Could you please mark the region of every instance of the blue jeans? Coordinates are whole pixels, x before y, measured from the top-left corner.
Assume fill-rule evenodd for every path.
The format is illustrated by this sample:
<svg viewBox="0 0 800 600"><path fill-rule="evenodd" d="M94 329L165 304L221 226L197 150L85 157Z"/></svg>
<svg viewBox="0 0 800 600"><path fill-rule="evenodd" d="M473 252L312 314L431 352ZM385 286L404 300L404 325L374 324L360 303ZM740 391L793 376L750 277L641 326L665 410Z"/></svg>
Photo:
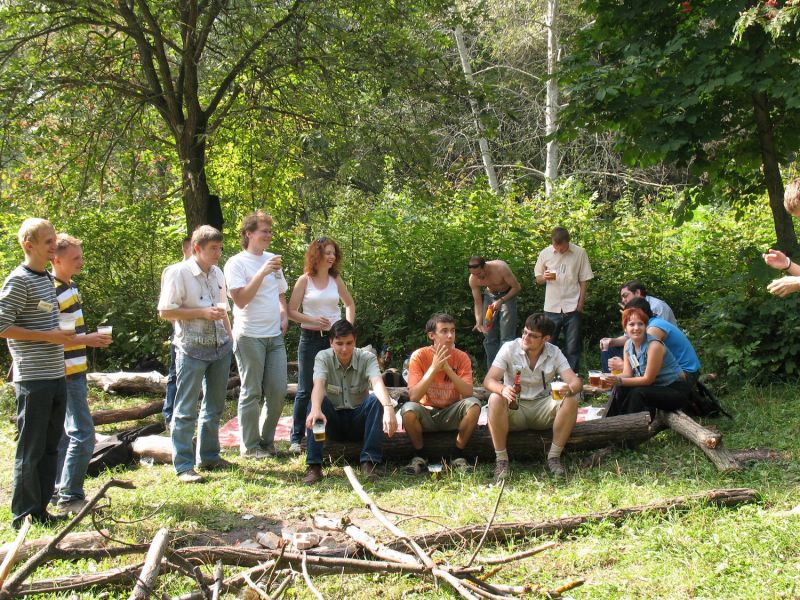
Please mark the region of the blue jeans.
<svg viewBox="0 0 800 600"><path fill-rule="evenodd" d="M57 474L58 445L63 433L66 402L66 380L62 377L57 379L15 382L18 438L15 455L11 506L12 510L12 525L18 529L26 515L43 516L54 491Z"/></svg>
<svg viewBox="0 0 800 600"><path fill-rule="evenodd" d="M285 401L287 389L287 358L283 334L274 337L260 338L240 336L234 340L234 347L241 383L238 405L238 419L241 436L240 449L241 454L259 447L268 449L274 445L275 432Z"/></svg>
<svg viewBox="0 0 800 600"><path fill-rule="evenodd" d="M298 382L293 411L293 423L291 438L291 443L301 443L306 430L305 423L308 412L309 401L313 384L313 371L315 358L318 352L330 347L328 335L324 332L301 329L301 333L298 348Z"/></svg>
<svg viewBox="0 0 800 600"><path fill-rule="evenodd" d="M162 412L167 429L169 429L174 409L175 400L177 389L176 349L170 339L170 363L166 385L166 392Z"/></svg>
<svg viewBox="0 0 800 600"><path fill-rule="evenodd" d="M606 373L610 371L608 364L609 359L613 357L617 357L622 358L623 356L624 346L619 346L617 347L611 347L607 350L601 350L600 364L602 372Z"/></svg>
<svg viewBox="0 0 800 600"><path fill-rule="evenodd" d="M493 319L493 326L491 330L485 334L483 344L485 349L487 361L487 369L490 368L502 344L506 342L511 341L517 337L517 295L501 305L499 319L496 315ZM503 294L484 294L484 312L490 304L500 298Z"/></svg>
<svg viewBox="0 0 800 600"><path fill-rule="evenodd" d="M382 459L382 448L384 437L382 422L384 408L374 394L370 394L358 408L336 410L328 398L324 398L321 409L327 419L326 430L326 436L335 441L353 441L364 440L360 456L360 462L380 463ZM307 429L307 465L322 465L324 442L315 441L312 430Z"/></svg>
<svg viewBox="0 0 800 600"><path fill-rule="evenodd" d="M551 339L551 343L557 343L561 331L564 330L565 343L564 354L567 359L572 370L577 373L579 364L582 347L582 313L578 311L563 313L545 312L546 316L555 322L555 329Z"/></svg>
<svg viewBox="0 0 800 600"><path fill-rule="evenodd" d="M66 377L67 398L64 431L58 448L58 467L59 481L58 485L59 501L64 502L86 499L83 486L86 473L95 445L95 429L88 401L88 392L86 372Z"/></svg>
<svg viewBox="0 0 800 600"><path fill-rule="evenodd" d="M220 421L224 406L231 359L230 353L214 361L196 359L179 350L176 353L177 369L177 387L172 424L171 438L173 449L173 463L177 474L193 469L196 463L212 462L218 459L220 448L218 434ZM193 448L192 439L199 420L199 429L196 456ZM198 417L198 397L202 388L203 394Z"/></svg>

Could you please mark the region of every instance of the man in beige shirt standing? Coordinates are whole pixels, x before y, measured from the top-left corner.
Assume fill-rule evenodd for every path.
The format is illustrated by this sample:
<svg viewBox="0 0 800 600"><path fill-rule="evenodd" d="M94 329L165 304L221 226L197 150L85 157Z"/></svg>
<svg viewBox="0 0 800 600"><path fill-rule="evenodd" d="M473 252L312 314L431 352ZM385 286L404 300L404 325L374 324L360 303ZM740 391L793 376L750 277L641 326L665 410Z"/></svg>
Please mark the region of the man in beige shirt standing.
<svg viewBox="0 0 800 600"><path fill-rule="evenodd" d="M491 365L502 343L515 339L517 323L517 298L521 287L507 263L501 260L486 261L482 256L471 256L468 262L469 276L468 282L473 296L475 323L473 330L484 334L484 344L487 360L487 370ZM491 324L486 322L486 311L491 304L493 308L493 316Z"/></svg>
<svg viewBox="0 0 800 600"><path fill-rule="evenodd" d="M582 315L588 287L588 281L593 278L593 273L586 253L584 249L570 242L570 233L564 227L554 227L551 236L552 244L541 251L537 260L534 271L536 283L546 286L544 309L545 315L555 323L556 327L550 340L556 343L563 328L565 337L565 355L572 370L578 372L582 343Z"/></svg>

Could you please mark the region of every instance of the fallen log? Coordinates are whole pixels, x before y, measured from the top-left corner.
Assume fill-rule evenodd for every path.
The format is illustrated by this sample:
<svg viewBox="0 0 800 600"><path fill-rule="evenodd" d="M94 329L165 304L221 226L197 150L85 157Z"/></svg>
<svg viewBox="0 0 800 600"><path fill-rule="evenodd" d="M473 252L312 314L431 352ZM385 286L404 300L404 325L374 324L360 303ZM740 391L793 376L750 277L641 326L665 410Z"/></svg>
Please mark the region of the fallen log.
<svg viewBox="0 0 800 600"><path fill-rule="evenodd" d="M109 534L108 530L102 530L102 533L95 531L87 532L71 533L64 537L59 544L57 550L64 552L70 552L75 550L96 549L104 548L106 542L106 538ZM38 551L49 544L53 540L52 536L47 536L26 542L19 548L17 556L19 560L25 560ZM4 560L13 543L6 543L0 549L0 560Z"/></svg>
<svg viewBox="0 0 800 600"><path fill-rule="evenodd" d="M723 445L721 433L712 432L693 420L682 411L667 412L658 410L655 421L665 423L672 429L700 448L718 469L723 472L731 472L740 471L741 467L729 450Z"/></svg>
<svg viewBox="0 0 800 600"><path fill-rule="evenodd" d="M102 425L127 421L144 419L144 418L161 413L163 409L163 400L159 400L143 405L118 409L100 410L92 413L92 418L95 425Z"/></svg>
<svg viewBox="0 0 800 600"><path fill-rule="evenodd" d="M154 463L161 464L172 464L172 444L170 436L154 435L149 436L141 436L135 439L132 443L132 450L135 457L147 457L152 458Z"/></svg>
<svg viewBox="0 0 800 600"><path fill-rule="evenodd" d="M687 510L696 505L704 503L726 506L732 506L756 501L759 495L755 490L746 488L718 489L696 494L671 498L655 503L627 507L606 511L529 523L497 523L492 525L488 533L488 537L499 542L558 534L565 535L589 522L597 522L606 521L617 522L643 514L663 514L670 511ZM480 539L486 529L484 524L444 530L412 538L421 546L428 547L433 545L450 546ZM390 547L403 548L405 543L401 540L385 544Z"/></svg>
<svg viewBox="0 0 800 600"><path fill-rule="evenodd" d="M100 388L109 393L126 394L154 394L161 395L165 394L167 377L156 371L146 373L130 372L121 372L109 373L95 372L87 374L87 381L89 385Z"/></svg>
<svg viewBox="0 0 800 600"><path fill-rule="evenodd" d="M653 421L654 425L663 422L667 424L670 428L697 445L712 449L717 447L722 439L722 434L708 429L699 424L682 411L666 412L668 411L657 411L656 419Z"/></svg>
<svg viewBox="0 0 800 600"><path fill-rule="evenodd" d="M567 451L575 451L595 449L626 441L633 443L640 443L652 436L649 429L650 419L649 413L643 412L594 420L576 424L567 443ZM507 446L509 454L516 459L523 458L540 458L545 456L552 440L552 430L534 431L513 432L509 437ZM464 451L466 455L484 460L494 461L495 455L488 427L477 427ZM425 433L425 451L433 461L448 455L452 448L455 432ZM410 458L413 454L413 449L407 435L401 431L390 438L384 437L383 452L385 457L400 461ZM361 449L361 442L340 442L330 440L326 442L324 453L329 456L357 460Z"/></svg>

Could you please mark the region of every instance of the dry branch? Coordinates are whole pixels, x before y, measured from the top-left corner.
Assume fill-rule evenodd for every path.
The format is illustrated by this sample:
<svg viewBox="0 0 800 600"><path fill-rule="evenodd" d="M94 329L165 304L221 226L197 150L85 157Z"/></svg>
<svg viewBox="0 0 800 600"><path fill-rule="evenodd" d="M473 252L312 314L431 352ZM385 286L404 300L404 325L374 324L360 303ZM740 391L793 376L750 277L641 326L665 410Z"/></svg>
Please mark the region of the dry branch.
<svg viewBox="0 0 800 600"><path fill-rule="evenodd" d="M167 545L169 538L169 531L165 528L160 528L154 537L145 559L144 565L138 578L135 586L130 596L129 600L146 600L153 592L155 587L155 583L160 571L160 567L162 559L167 549Z"/></svg>
<svg viewBox="0 0 800 600"><path fill-rule="evenodd" d="M333 519L318 516L314 518L314 526L322 530L343 532L361 546L365 548L375 556L388 561L406 564L420 564L418 560L412 555L389 548L378 542L371 536L358 527L348 522L341 520L337 521Z"/></svg>
<svg viewBox="0 0 800 600"><path fill-rule="evenodd" d="M505 556L497 557L476 558L477 562L487 565L493 565L504 564L526 558L542 552L556 546L556 542L547 542L535 548Z"/></svg>
<svg viewBox="0 0 800 600"><path fill-rule="evenodd" d="M307 556L304 551L301 564L303 577L306 584L311 593L319 600L324 600L324 598L317 588L314 585L309 574L307 567Z"/></svg>
<svg viewBox="0 0 800 600"><path fill-rule="evenodd" d="M620 521L643 514L660 514L675 510L686 510L699 503L708 503L723 506L731 506L756 501L758 496L755 490L745 488L741 489L719 489L697 494L672 498L651 504L626 507L607 511L543 521L523 523L518 522L493 524L488 535L491 539L501 542L509 540L526 539L538 536L569 533L588 522L611 521ZM471 540L479 540L486 526L478 525L431 533L415 537L414 541L425 548L435 544L447 545L455 541L462 543L464 539ZM403 541L397 540L388 545L392 547L401 547Z"/></svg>
<svg viewBox="0 0 800 600"><path fill-rule="evenodd" d="M388 519L365 491L357 479L351 467L346 465L344 471L351 485L356 493L359 497L383 526L395 535L401 540L409 544L411 548L427 569L434 569L434 563L428 554L398 527L392 521Z"/></svg>
<svg viewBox="0 0 800 600"><path fill-rule="evenodd" d="M16 561L28 532L31 526L31 518L28 514L24 519L17 536L14 541L10 545L6 552L2 563L0 566L0 588L1 588Z"/></svg>
<svg viewBox="0 0 800 600"><path fill-rule="evenodd" d="M111 487L119 487L132 490L134 486L132 482L111 479L103 485L99 491L93 496L65 528L51 540L48 544L29 559L8 579L0 591L0 600L13 597L18 588L27 577L35 571L37 567L49 558L57 546L78 523L88 514Z"/></svg>

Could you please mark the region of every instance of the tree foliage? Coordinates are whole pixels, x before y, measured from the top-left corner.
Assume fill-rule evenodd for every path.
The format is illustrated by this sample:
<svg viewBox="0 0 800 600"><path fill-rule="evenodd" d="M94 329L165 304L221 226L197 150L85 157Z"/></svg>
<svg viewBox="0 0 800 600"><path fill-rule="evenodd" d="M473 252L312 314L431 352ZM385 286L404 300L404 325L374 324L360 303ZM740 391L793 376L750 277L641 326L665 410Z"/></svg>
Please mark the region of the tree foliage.
<svg viewBox="0 0 800 600"><path fill-rule="evenodd" d="M701 190L694 198L704 201L724 199L736 204L759 198L767 189L779 246L792 250L797 245L793 227L782 206L783 189L779 168L793 160L800 138L800 101L797 96L800 74L796 68L799 45L791 40L772 40L760 27L748 27L737 44L733 43L733 29L741 11L754 4L744 0L709 0L702 2L673 3L605 0L585 0L581 5L595 20L571 39L572 53L566 59L564 78L569 90L569 105L563 118L573 132L586 129L614 133L617 148L629 164L644 165L673 160L689 168Z"/></svg>
<svg viewBox="0 0 800 600"><path fill-rule="evenodd" d="M10 2L0 5L2 81L3 97L10 112L29 112L34 105L51 117L64 115L74 101L88 106L95 127L124 136L146 123L157 140L165 141L174 153L188 229L207 222L220 226L206 169L210 146L234 114L244 129L256 121L264 124L260 134L292 133L286 146L302 148L304 138L308 155L315 156L315 144L325 143L325 157L335 165L315 164L317 174L330 178L337 176L345 163L379 161L372 173L382 172L382 157L361 143L357 153L344 135L330 135L356 123L365 113L363 106L379 106L380 97L418 95L423 98L448 79L431 51L439 41L434 35L431 44L423 43L432 15L447 15L448 1L380 3L351 0L345 3L293 1L268 3L232 0L188 1L121 0L107 4L82 0L51 0L40 3ZM384 128L366 142L385 149L384 135L395 141L408 130ZM377 191L373 181L354 172L349 181ZM334 140L343 147L331 149Z"/></svg>

